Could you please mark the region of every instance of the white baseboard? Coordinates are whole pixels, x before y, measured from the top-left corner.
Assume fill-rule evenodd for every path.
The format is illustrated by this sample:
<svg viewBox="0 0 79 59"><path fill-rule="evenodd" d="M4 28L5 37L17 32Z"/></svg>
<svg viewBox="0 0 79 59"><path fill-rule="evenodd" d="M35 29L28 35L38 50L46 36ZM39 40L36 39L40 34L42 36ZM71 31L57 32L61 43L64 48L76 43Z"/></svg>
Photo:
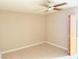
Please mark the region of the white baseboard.
<svg viewBox="0 0 79 59"><path fill-rule="evenodd" d="M4 54L16 51L24 49L30 47L34 46L45 43L52 45L65 50L69 50L68 49L58 45L47 41L43 41L41 42L40 42L32 44L22 47L9 50L2 52L2 54Z"/></svg>
<svg viewBox="0 0 79 59"><path fill-rule="evenodd" d="M40 42L32 44L25 46L18 48L13 49L2 52L2 54L4 54L16 51L21 50L25 48L26 48L38 45L44 43L45 43L45 41L41 41L43 42Z"/></svg>
<svg viewBox="0 0 79 59"><path fill-rule="evenodd" d="M49 44L57 47L65 50L69 50L68 49L59 45L58 45L47 41L45 42Z"/></svg>

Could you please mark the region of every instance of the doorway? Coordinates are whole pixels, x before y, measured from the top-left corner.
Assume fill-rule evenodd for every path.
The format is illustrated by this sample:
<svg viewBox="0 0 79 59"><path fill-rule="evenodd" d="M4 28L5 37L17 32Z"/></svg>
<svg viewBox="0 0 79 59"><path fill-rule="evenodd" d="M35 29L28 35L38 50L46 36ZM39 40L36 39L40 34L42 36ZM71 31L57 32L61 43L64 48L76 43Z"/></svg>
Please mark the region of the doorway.
<svg viewBox="0 0 79 59"><path fill-rule="evenodd" d="M69 22L68 20L69 24L69 47L68 54L71 55L76 55L76 47L77 49L76 45L77 41L76 43L77 39L76 41L76 35L77 27L76 26L77 22L75 21L77 21L76 17L77 19L76 14L71 14L73 15L69 15L69 20L68 18Z"/></svg>

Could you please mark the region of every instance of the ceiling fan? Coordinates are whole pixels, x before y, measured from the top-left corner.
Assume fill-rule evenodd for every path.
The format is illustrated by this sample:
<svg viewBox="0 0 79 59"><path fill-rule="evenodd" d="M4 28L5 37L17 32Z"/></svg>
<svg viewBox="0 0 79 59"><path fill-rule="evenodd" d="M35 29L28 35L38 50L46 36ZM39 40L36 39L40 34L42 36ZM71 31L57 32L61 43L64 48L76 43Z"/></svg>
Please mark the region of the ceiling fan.
<svg viewBox="0 0 79 59"><path fill-rule="evenodd" d="M65 2L57 4L54 4L56 3L51 0L47 0L45 3L41 4L42 6L48 8L45 10L43 10L47 12L51 10L61 11L63 9L58 7L68 4Z"/></svg>

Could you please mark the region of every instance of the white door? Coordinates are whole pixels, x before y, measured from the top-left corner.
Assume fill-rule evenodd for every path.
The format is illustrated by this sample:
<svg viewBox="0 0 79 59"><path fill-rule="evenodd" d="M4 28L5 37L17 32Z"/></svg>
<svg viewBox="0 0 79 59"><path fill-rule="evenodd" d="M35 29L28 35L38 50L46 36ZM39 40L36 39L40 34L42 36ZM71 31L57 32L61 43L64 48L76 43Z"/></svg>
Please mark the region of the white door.
<svg viewBox="0 0 79 59"><path fill-rule="evenodd" d="M69 33L70 31L69 36L70 36L69 41L69 51L70 55L76 55L76 49L77 51L76 42L77 44L76 39L77 41L76 36L76 21L77 19L76 14L73 14L69 16L69 23L70 21L69 26L69 31L70 29Z"/></svg>

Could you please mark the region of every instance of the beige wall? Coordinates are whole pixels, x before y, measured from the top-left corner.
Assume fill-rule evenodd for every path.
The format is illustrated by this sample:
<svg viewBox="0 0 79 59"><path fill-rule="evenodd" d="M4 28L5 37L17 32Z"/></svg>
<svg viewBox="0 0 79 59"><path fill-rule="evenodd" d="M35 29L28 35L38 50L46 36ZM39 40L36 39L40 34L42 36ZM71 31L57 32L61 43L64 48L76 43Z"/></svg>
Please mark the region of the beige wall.
<svg viewBox="0 0 79 59"><path fill-rule="evenodd" d="M65 10L64 11L60 11L60 12L47 15L47 40L52 43L56 44L67 49L68 47L68 15L75 13L76 9L77 8L73 9L75 8L71 9Z"/></svg>
<svg viewBox="0 0 79 59"><path fill-rule="evenodd" d="M0 49L1 47L2 51L6 51L11 49L15 49L16 48L21 47L34 43L40 42L44 40L44 41L46 40L50 42L54 43L65 48L69 47L67 46L68 42L67 44L68 39L67 41L68 37L68 15L72 13L74 13L74 9L68 9L70 10L65 10L60 12L47 15L43 15L31 14L26 14L11 12L6 11L4 12L5 11L0 11Z"/></svg>
<svg viewBox="0 0 79 59"><path fill-rule="evenodd" d="M45 38L45 21L44 16L35 14L24 14L12 12L6 12L8 11L3 12L5 11L0 11L0 30L1 36L0 34L1 38L0 36L1 47L2 51L4 51L16 48L26 46L26 45L34 43L43 41Z"/></svg>

